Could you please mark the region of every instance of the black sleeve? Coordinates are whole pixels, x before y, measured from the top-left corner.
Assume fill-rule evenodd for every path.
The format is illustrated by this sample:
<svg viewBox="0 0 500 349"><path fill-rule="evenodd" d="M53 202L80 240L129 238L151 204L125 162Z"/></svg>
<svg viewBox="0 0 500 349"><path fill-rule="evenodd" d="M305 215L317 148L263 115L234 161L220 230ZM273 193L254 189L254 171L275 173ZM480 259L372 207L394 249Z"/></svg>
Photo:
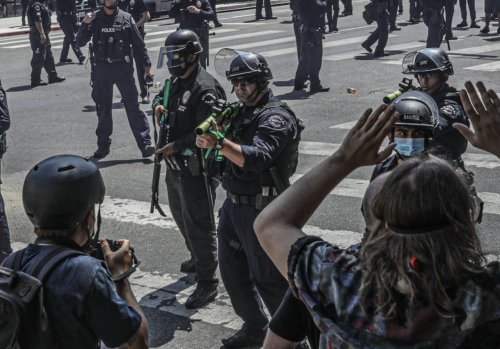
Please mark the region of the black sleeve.
<svg viewBox="0 0 500 349"><path fill-rule="evenodd" d="M130 15L130 23L131 21L130 29L131 41L135 58L141 59L144 67L148 67L151 66L151 61L148 53L143 39L132 17Z"/></svg>
<svg viewBox="0 0 500 349"><path fill-rule="evenodd" d="M269 324L269 329L279 336L291 342L300 342L307 336L312 348L318 348L319 342L319 331L314 323L310 314L303 303L298 299L294 297L290 290L287 290L282 302Z"/></svg>
<svg viewBox="0 0 500 349"><path fill-rule="evenodd" d="M77 34L76 37L76 41L78 46L81 47L85 46L90 40L92 37L92 28L95 21L95 20L89 24L86 23L82 21Z"/></svg>
<svg viewBox="0 0 500 349"><path fill-rule="evenodd" d="M7 98L4 90L0 81L0 133L3 133L9 129L10 125L10 116L7 102Z"/></svg>
<svg viewBox="0 0 500 349"><path fill-rule="evenodd" d="M169 18L175 18L179 16L181 7L182 6L182 2L180 3L176 3L175 0L172 3L171 8L169 12Z"/></svg>
<svg viewBox="0 0 500 349"><path fill-rule="evenodd" d="M200 15L203 20L210 21L214 20L215 18L214 12L208 0L204 0L202 3Z"/></svg>

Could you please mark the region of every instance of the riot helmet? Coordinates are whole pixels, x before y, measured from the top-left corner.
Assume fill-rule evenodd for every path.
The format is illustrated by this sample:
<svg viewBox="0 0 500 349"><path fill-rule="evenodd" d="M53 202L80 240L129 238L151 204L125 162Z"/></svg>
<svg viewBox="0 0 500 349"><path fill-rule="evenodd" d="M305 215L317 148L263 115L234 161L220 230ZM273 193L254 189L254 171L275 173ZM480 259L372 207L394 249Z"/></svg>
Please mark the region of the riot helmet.
<svg viewBox="0 0 500 349"><path fill-rule="evenodd" d="M198 61L199 55L203 50L199 38L195 32L187 29L180 29L170 34L165 41L165 46L161 47L158 59L157 69L161 69L166 66L167 66L171 75L176 76L183 76L190 66ZM188 60L188 56L198 54L196 61L191 64Z"/></svg>
<svg viewBox="0 0 500 349"><path fill-rule="evenodd" d="M244 79L254 79L257 81L268 81L274 78L270 68L265 58L260 54L247 51L241 51L228 48L224 48L217 53L215 59L215 69L218 74L226 76L227 80Z"/></svg>
<svg viewBox="0 0 500 349"><path fill-rule="evenodd" d="M454 74L453 66L446 52L439 48L426 48L421 50L409 53L404 57L402 62L403 74L412 74L416 75L420 73L433 72L442 72L446 77Z"/></svg>
<svg viewBox="0 0 500 349"><path fill-rule="evenodd" d="M426 93L421 91L411 91L401 95L392 103L395 107L395 111L399 113L399 117L395 124L392 132L393 140L396 145L395 151L402 159L421 154L428 149L434 137L434 131L438 122L439 116L439 110L437 105L433 98ZM406 128L423 131L419 137L398 136L396 133L396 128ZM401 130L397 132L406 132Z"/></svg>
<svg viewBox="0 0 500 349"><path fill-rule="evenodd" d="M23 203L25 211L32 224L37 228L48 230L71 230L84 220L89 210L95 205L103 202L105 191L105 186L99 170L94 163L79 156L71 155L59 155L45 159L33 167L26 176L23 187Z"/></svg>

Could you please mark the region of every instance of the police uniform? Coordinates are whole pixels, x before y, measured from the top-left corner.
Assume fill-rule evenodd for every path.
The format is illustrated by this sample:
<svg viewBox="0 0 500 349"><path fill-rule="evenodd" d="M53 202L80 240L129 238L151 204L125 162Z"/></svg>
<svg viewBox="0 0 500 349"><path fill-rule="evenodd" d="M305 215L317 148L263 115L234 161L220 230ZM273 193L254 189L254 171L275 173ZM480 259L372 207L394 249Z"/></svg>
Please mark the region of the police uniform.
<svg viewBox="0 0 500 349"><path fill-rule="evenodd" d="M445 34L447 39L450 40L454 39L452 29L452 24L454 12L454 7L456 3L457 0L445 0Z"/></svg>
<svg viewBox="0 0 500 349"><path fill-rule="evenodd" d="M57 0L57 19L64 34L64 39L60 57L60 63L71 62L68 58L69 45L70 46L81 64L85 58L80 48L76 43L76 33L78 32L76 4L74 0Z"/></svg>
<svg viewBox="0 0 500 349"><path fill-rule="evenodd" d="M323 48L322 44L323 34L324 19L326 7L326 1L320 0L305 0L297 2L297 9L299 17L300 48L299 61L294 81L295 89L302 89L305 82L309 79L311 84L311 91L322 88L319 77L322 61Z"/></svg>
<svg viewBox="0 0 500 349"><path fill-rule="evenodd" d="M416 24L420 22L420 18L422 13L422 0L410 0L409 10L409 14L410 16L409 21L414 24Z"/></svg>
<svg viewBox="0 0 500 349"><path fill-rule="evenodd" d="M300 25L298 13L298 1L300 0L291 0L290 3L290 8L292 11L292 20L295 38L296 40L297 56L300 62L300 46L301 48L300 39L300 34L299 29Z"/></svg>
<svg viewBox="0 0 500 349"><path fill-rule="evenodd" d="M326 12L329 31L330 32L338 31L337 25L339 13L339 0L327 0L327 5Z"/></svg>
<svg viewBox="0 0 500 349"><path fill-rule="evenodd" d="M4 257L12 252L12 249L10 243L10 236L9 229L5 212L5 207L3 198L0 191L0 264ZM9 129L10 125L10 116L7 102L7 98L4 90L0 80L0 134L5 138L5 132ZM0 152L0 158L2 157L5 150L5 142ZM1 160L0 165L1 166Z"/></svg>
<svg viewBox="0 0 500 349"><path fill-rule="evenodd" d="M389 27L388 18L388 0L372 0L373 4L373 17L377 24L377 27L368 37L362 44L363 47L371 53L371 46L378 42L374 52L374 57L380 57L384 55L384 50L386 46L388 39L388 25Z"/></svg>
<svg viewBox="0 0 500 349"><path fill-rule="evenodd" d="M30 27L30 31L29 35L31 48L33 53L31 64L32 69L31 76L31 83L33 87L41 83L41 71L42 67L45 68L49 78L49 82L57 76L54 59L51 49L51 45L49 37L49 33L51 28L51 12L43 1L33 1L28 8L28 22ZM41 22L46 39L46 43L42 44L40 38L40 33L37 28L35 22Z"/></svg>
<svg viewBox="0 0 500 349"><path fill-rule="evenodd" d="M444 34L442 29L443 23L442 13L444 4L444 0L423 0L423 18L424 22L428 28L427 44L426 45L427 48L440 47Z"/></svg>
<svg viewBox="0 0 500 349"><path fill-rule="evenodd" d="M352 15L353 11L352 2L352 0L341 0L344 6L344 10L342 13L343 16L347 16Z"/></svg>
<svg viewBox="0 0 500 349"><path fill-rule="evenodd" d="M196 269L199 283L211 284L218 283L215 273L217 268L217 246L214 232L211 227L211 217L205 184L201 172L199 155L196 151L195 142L196 136L194 129L211 114L213 103L220 98L225 99L225 93L220 84L199 65L197 69L185 79L173 78L169 100L167 121L170 127L167 143L173 143L175 152L167 163L166 181L169 205L175 221L185 240L186 245L196 263ZM157 105L163 105L163 90L153 99L153 111ZM215 199L215 185L212 190Z"/></svg>
<svg viewBox="0 0 500 349"><path fill-rule="evenodd" d="M200 63L205 69L208 64L209 54L208 22L215 20L215 14L208 0L181 0L180 4L175 1L172 3L172 7L169 13L169 16L175 18L179 23L179 29L189 29L196 33L200 40L203 50L200 57ZM190 6L194 6L200 10L200 14L190 13L186 8Z"/></svg>
<svg viewBox="0 0 500 349"><path fill-rule="evenodd" d="M140 57L142 64L147 67L152 65L143 40L130 14L116 8L113 15L108 15L102 10L98 11L94 20L88 24L82 21L77 37L77 41L80 46L84 46L92 38L95 64L93 74L92 97L96 104L97 109L98 121L96 132L97 137L98 151L103 151L103 156L107 155L111 143L113 87L116 84L121 94L130 126L137 144L145 156L144 151L151 146L148 120L144 112L139 109L138 94L133 74L132 53L132 48L136 57Z"/></svg>
<svg viewBox="0 0 500 349"><path fill-rule="evenodd" d="M144 12L148 11L148 10L143 0L121 0L116 3L120 9L131 14L133 19L137 23L141 18ZM135 65L137 73L138 82L140 87L140 95L142 99L148 96L148 90L144 76L145 74L143 61L141 57L135 57L135 50L134 55ZM137 28L143 39L146 34L143 26Z"/></svg>
<svg viewBox="0 0 500 349"><path fill-rule="evenodd" d="M233 121L226 135L229 140L241 145L241 150L245 159L244 166L240 167L227 160L222 179L222 186L227 192L227 197L221 209L218 230L219 259L221 275L235 312L244 322L244 327L247 333L262 333L268 322L267 317L263 309L261 298L272 316L275 313L288 287L287 283L259 244L253 226L254 221L261 210L278 195L277 185L270 173L270 168L275 168L281 181L286 183L297 165L299 132L296 119L291 110L282 106L269 91L261 99L255 107L243 106Z"/></svg>

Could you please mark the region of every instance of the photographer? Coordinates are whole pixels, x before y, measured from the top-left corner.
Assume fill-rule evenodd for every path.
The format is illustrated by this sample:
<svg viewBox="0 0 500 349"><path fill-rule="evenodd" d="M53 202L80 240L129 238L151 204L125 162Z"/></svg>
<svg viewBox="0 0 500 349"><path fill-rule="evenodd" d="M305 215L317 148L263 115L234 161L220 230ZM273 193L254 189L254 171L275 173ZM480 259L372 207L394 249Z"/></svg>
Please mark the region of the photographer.
<svg viewBox="0 0 500 349"><path fill-rule="evenodd" d="M121 247L113 253L106 241L100 242L105 262L84 254L69 257L63 260L53 268L44 283L44 303L50 325L59 348L85 349L97 348L101 339L108 347L116 347L126 344L131 348L148 348L148 326L145 316L137 302L127 279L112 282L127 271L132 264L132 254L129 240L120 240ZM78 156L62 155L45 159L32 168L26 177L23 188L23 202L25 210L34 227L38 238L25 249L12 254L5 260L4 265L9 265L17 256L21 256L21 271L29 272L37 267L44 260L55 245L82 252L86 252L92 244L96 219L94 205L99 204L97 219L97 233L100 225L100 205L104 199L105 189L104 183L98 168L91 162ZM41 338L28 338L24 336L24 341L40 342ZM21 348L30 348L34 345L26 344Z"/></svg>
<svg viewBox="0 0 500 349"><path fill-rule="evenodd" d="M356 168L377 163L393 150L393 143L379 153L381 142L399 117L392 106L381 106L375 111L367 110L344 140L338 151L303 177L263 211L254 224L260 242L282 274L288 277L293 294L303 301L321 332L320 347L392 348L413 347L462 348L468 347L493 348L499 347L498 329L500 322L500 301L498 297L500 265L497 261L486 266L472 216L463 213L471 211L472 203L467 189L451 167L444 161L434 157L422 157L409 160L392 171L373 204L372 211L381 224L369 234L365 244L341 249L312 236L305 236L301 229L323 200L340 181ZM482 84L478 84L484 106L469 82L466 86L470 99L464 90L461 95L476 133L459 124L455 127L473 144L500 156L500 101L494 91L487 91Z"/></svg>

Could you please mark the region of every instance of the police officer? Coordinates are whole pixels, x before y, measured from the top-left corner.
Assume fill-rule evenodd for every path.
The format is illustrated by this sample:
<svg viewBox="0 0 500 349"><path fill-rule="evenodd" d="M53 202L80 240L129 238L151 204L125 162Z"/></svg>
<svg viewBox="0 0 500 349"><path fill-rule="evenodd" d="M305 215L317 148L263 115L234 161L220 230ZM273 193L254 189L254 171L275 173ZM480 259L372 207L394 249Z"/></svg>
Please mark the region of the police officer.
<svg viewBox="0 0 500 349"><path fill-rule="evenodd" d="M151 18L150 14L143 0L118 0L118 7L123 11L130 13L135 22L143 41L146 34L144 27L145 23ZM140 53L138 57L137 57L134 50L134 55L135 65L137 73L138 82L140 87L140 95L142 103L146 104L150 103L148 89L145 79L145 74L144 67Z"/></svg>
<svg viewBox="0 0 500 349"><path fill-rule="evenodd" d="M44 0L34 0L30 5L28 9L28 22L30 27L30 31L29 35L31 48L33 53L31 63L32 70L31 75L31 87L47 85L47 82L41 80L41 70L43 66L48 75L48 83L57 83L65 80L65 78L57 75L54 59L51 49L51 45L49 37L49 33L51 28L51 13L48 7L45 5Z"/></svg>
<svg viewBox="0 0 500 349"><path fill-rule="evenodd" d="M234 58L226 75L231 82L237 97L243 105L229 127L225 136L218 138L209 132L197 137L197 145L202 148L214 148L226 158L222 179L222 186L227 192L227 197L221 209L218 230L218 238L220 269L223 281L232 303L235 313L243 319L243 327L232 336L222 340L225 348L237 348L262 343L268 321L260 299L264 302L271 315L275 313L287 289L287 283L274 266L260 245L253 229L253 223L260 211L284 189L297 164L300 133L296 117L287 105L278 101L273 95L269 85L272 74L267 62L261 55L249 52L234 51Z"/></svg>
<svg viewBox="0 0 500 349"><path fill-rule="evenodd" d="M441 45L444 33L443 30L443 8L445 4L444 1L446 0L423 0L422 5L423 18L424 22L428 28L427 42L426 47L429 48L437 48Z"/></svg>
<svg viewBox="0 0 500 349"><path fill-rule="evenodd" d="M204 69L208 65L209 53L208 22L214 20L215 20L215 14L208 0L175 0L172 4L172 6L168 16L175 18L179 23L179 29L189 29L196 33L200 40L203 50L199 62Z"/></svg>
<svg viewBox="0 0 500 349"><path fill-rule="evenodd" d="M6 132L10 127L10 116L8 107L6 94L4 90L0 80L0 135L1 139L0 148L0 158L2 158L6 150ZM10 244L10 236L9 229L5 212L5 207L3 198L0 191L0 264L5 257L13 251ZM0 162L0 172L1 170L1 160Z"/></svg>
<svg viewBox="0 0 500 349"><path fill-rule="evenodd" d="M191 255L191 259L181 264L181 272L197 272L197 287L187 300L185 304L187 308L198 308L214 300L217 294L218 280L215 275L217 267L217 246L214 232L211 226L211 213L209 203L215 196L215 187L209 178L208 185L212 193L212 198L208 197L206 185L200 169L200 153L195 146L195 128L210 115L215 101L221 98L225 99L225 93L218 81L209 74L200 66L199 61L202 48L198 36L191 30L181 29L169 35L165 42L165 47L160 51L158 68L167 61L172 83L167 108L168 112L167 121L170 130L167 134L167 144L162 148L157 150L157 154L165 158L167 164L166 181L170 210L185 240L186 246ZM153 110L158 119L164 111L164 90L153 99Z"/></svg>
<svg viewBox="0 0 500 349"><path fill-rule="evenodd" d="M460 123L469 126L470 123L462 105L458 90L447 83L449 76L454 74L453 66L446 52L438 48L426 48L406 55L403 60L403 74L410 74L414 75L420 85L420 89L430 95L435 101L439 109L440 121L435 132L435 137L440 144L448 151L448 156L454 160L461 161L460 156L466 151L467 145L467 140L454 128L450 126L454 123Z"/></svg>
<svg viewBox="0 0 500 349"><path fill-rule="evenodd" d="M256 0L256 16L255 20L267 19L266 20L276 19L277 17L273 16L272 11L271 1L269 0ZM264 4L265 13L265 17L262 16L262 8Z"/></svg>
<svg viewBox="0 0 500 349"><path fill-rule="evenodd" d="M300 25L298 13L298 4L299 0L291 0L290 3L290 8L292 11L292 21L294 33L296 41L297 55L300 62L300 49L301 45L300 40L300 33L299 29Z"/></svg>
<svg viewBox="0 0 500 349"><path fill-rule="evenodd" d="M78 46L84 46L91 38L93 47L95 64L93 73L92 98L96 104L98 119L98 123L96 131L98 148L93 155L97 159L106 157L110 151L112 129L113 125L112 120L113 85L116 84L122 96L128 120L136 142L144 157L149 157L154 154L154 148L151 144L148 121L144 112L139 109L138 94L133 74L132 51L136 57L140 57L147 76L152 76L150 59L141 36L131 15L118 9L115 0L104 0L103 9L87 14L82 22L77 37Z"/></svg>
<svg viewBox="0 0 500 349"><path fill-rule="evenodd" d="M363 48L369 52L372 52L371 46L378 40L377 46L373 55L375 57L381 57L385 56L384 50L387 43L388 37L388 0L372 0L373 4L373 17L377 24L377 27L361 45Z"/></svg>
<svg viewBox="0 0 500 349"><path fill-rule="evenodd" d="M301 90L306 87L305 83L309 78L310 84L310 92L312 93L329 91L329 88L322 86L319 77L322 61L323 48L322 44L326 4L326 0L303 0L297 2L297 8L299 19L300 47L299 61L295 76L294 86L294 90Z"/></svg>
<svg viewBox="0 0 500 349"><path fill-rule="evenodd" d="M470 28L480 28L480 27L476 22L476 17L475 0L459 0L459 4L461 13L462 20L463 21L458 24L457 25L458 28L464 28L468 26L467 19L467 6L468 6L470 13L470 17L471 21Z"/></svg>
<svg viewBox="0 0 500 349"><path fill-rule="evenodd" d="M400 2L397 0L389 0L389 32L398 31L402 29L396 25L396 21L398 12L398 7L400 7Z"/></svg>
<svg viewBox="0 0 500 349"><path fill-rule="evenodd" d="M70 63L73 61L67 57L70 44L80 64L84 63L85 57L76 43L76 34L78 31L76 2L73 0L57 0L57 19L64 34L64 39L60 57L59 63Z"/></svg>
<svg viewBox="0 0 500 349"><path fill-rule="evenodd" d="M329 30L330 33L334 32L338 32L337 24L338 20L339 12L339 0L327 0L326 14L327 18L327 22Z"/></svg>
<svg viewBox="0 0 500 349"><path fill-rule="evenodd" d="M214 17L213 21L216 28L221 27L222 27L222 25L218 19L217 15L216 6L216 0L209 0L209 1L214 13Z"/></svg>

